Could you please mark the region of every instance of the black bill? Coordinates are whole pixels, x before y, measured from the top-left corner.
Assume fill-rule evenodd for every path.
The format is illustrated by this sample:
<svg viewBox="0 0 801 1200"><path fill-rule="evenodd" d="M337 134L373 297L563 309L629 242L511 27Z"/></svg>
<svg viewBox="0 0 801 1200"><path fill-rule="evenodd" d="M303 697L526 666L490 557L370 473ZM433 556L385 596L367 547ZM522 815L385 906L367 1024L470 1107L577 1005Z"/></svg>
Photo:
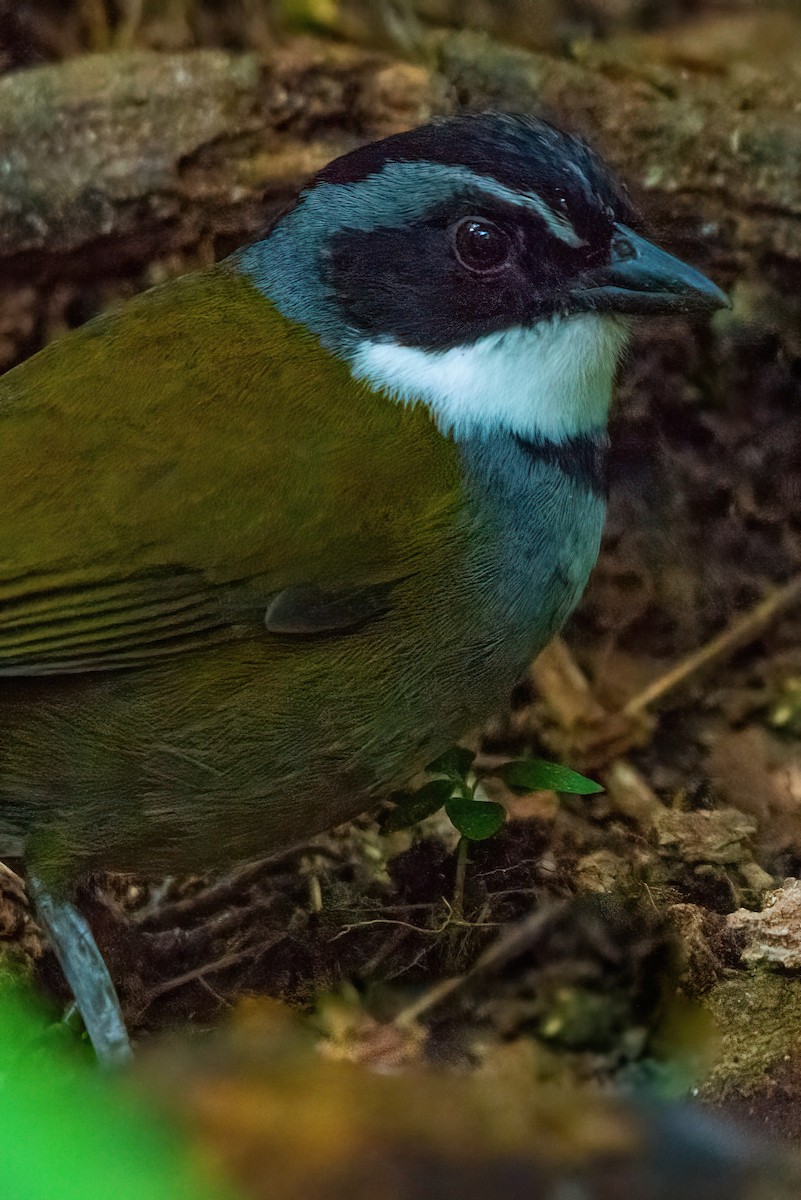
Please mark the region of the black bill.
<svg viewBox="0 0 801 1200"><path fill-rule="evenodd" d="M587 272L571 291L571 300L576 310L638 314L707 314L731 305L728 297L717 285L700 272L625 226L617 225L613 236L611 260L608 265Z"/></svg>

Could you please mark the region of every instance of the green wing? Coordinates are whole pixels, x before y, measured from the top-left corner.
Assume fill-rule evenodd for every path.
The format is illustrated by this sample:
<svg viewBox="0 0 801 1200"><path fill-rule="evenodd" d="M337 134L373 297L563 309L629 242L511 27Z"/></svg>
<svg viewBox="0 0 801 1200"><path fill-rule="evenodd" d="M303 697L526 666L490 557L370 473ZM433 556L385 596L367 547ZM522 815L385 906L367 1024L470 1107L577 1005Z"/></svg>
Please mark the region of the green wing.
<svg viewBox="0 0 801 1200"><path fill-rule="evenodd" d="M303 329L284 320L247 280L225 265L163 285L62 339L0 379L0 675L59 673L137 664L236 637L269 636L264 617L272 605L276 632L288 634L301 623L304 596L313 597L314 620L341 629L383 609L394 581L423 570L450 526L460 496L454 447L439 434L423 406L404 408L353 382L348 370Z"/></svg>

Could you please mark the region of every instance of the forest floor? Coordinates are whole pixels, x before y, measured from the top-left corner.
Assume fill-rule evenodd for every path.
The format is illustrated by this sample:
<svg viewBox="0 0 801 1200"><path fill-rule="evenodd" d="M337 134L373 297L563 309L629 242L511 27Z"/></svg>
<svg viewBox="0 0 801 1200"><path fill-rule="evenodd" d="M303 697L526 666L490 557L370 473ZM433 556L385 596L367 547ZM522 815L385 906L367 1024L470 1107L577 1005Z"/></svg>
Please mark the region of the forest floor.
<svg viewBox="0 0 801 1200"><path fill-rule="evenodd" d="M534 1077L607 1092L696 1097L786 1139L801 1138L801 340L797 316L752 281L742 285L736 310L702 326L667 320L638 334L624 367L614 414L610 512L602 554L585 597L562 637L516 686L508 711L470 741L481 765L530 754L567 763L605 783L605 792L589 797L492 793L507 805L510 820L495 838L471 845L463 875L454 831L443 816L385 835L379 812L270 860L212 879L98 879L81 897L110 962L133 1036L145 1047L166 1029L217 1027L244 997L280 1000L309 1017L328 1055L397 1072L437 1065L471 1073L516 1046ZM191 6L120 31L109 18L86 23L90 6L41 3L0 10L0 61L10 70L68 57L115 40L176 50L195 44L257 49L265 27L255 5ZM92 279L75 281L47 299L18 289L0 310L6 366L98 307L148 281L146 268L99 290ZM58 968L27 915L14 875L0 877L0 934L24 948L39 981L58 999L67 996ZM566 28L549 26L549 50L559 54L566 38L640 36L648 5L572 5ZM662 36L689 43L706 32L718 47L735 34L744 4L664 5ZM347 36L362 32L357 5L344 5Z"/></svg>

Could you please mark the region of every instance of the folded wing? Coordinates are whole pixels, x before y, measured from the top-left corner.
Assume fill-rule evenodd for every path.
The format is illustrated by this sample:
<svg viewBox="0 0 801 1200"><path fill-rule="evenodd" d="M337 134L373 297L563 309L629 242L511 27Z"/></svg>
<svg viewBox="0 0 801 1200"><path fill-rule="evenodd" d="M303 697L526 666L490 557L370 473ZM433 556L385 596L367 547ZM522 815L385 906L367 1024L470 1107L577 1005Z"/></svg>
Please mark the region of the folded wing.
<svg viewBox="0 0 801 1200"><path fill-rule="evenodd" d="M422 569L448 531L459 494L456 452L440 436L423 408L403 408L353 382L345 365L326 353L306 331L289 323L245 280L224 263L208 272L171 282L68 336L0 379L0 676L54 674L140 666L232 639L344 631L380 617L392 604L392 583Z"/></svg>

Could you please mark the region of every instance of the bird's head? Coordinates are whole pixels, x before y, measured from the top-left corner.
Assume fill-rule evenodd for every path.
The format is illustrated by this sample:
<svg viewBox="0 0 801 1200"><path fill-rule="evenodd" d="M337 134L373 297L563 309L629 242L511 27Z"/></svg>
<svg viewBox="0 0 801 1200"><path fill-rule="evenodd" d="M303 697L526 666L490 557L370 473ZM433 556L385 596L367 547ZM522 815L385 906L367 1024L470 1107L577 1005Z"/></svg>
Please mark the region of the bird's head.
<svg viewBox="0 0 801 1200"><path fill-rule="evenodd" d="M725 296L709 279L633 231L635 217L627 198L600 159L582 141L530 116L493 113L456 116L360 148L330 163L309 184L263 240L239 253L239 264L285 315L317 333L324 345L349 361L354 375L406 402L426 402L443 429L457 437L503 428L524 436L560 440L604 426L616 363L633 314L710 312L727 303Z"/></svg>

